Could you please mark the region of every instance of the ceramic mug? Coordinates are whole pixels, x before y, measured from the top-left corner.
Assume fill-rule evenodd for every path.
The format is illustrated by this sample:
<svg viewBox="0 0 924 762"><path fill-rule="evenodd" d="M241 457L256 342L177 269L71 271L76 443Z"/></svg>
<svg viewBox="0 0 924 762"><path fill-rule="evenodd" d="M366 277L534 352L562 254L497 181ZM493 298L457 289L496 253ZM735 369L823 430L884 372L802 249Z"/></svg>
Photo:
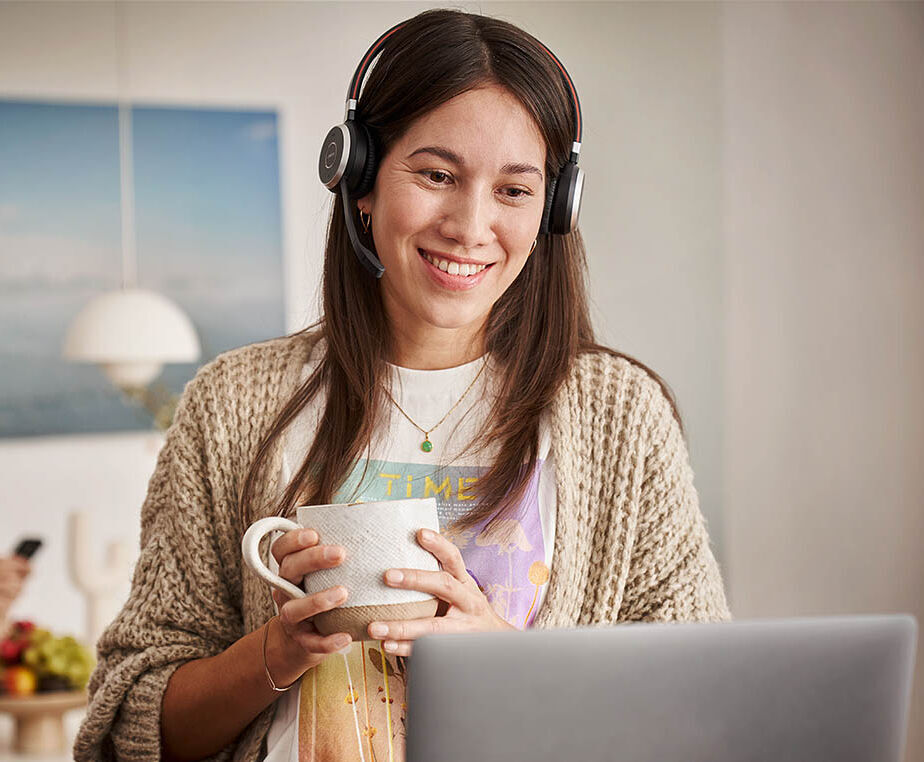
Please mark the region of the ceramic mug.
<svg viewBox="0 0 924 762"><path fill-rule="evenodd" d="M371 622L422 618L435 616L439 599L423 592L389 587L383 581L384 572L391 568L412 568L439 572L439 563L434 555L419 545L416 536L421 527L440 532L435 497L420 499L405 499L346 504L303 506L296 509L297 522L283 517L268 517L259 520L249 527L242 540L243 558L256 574L272 586L298 599L341 584L348 590L348 598L342 606L315 615L312 620L318 632L324 636L340 632L349 633L354 641L369 640L368 626ZM259 543L265 535L274 530L287 531L310 527L318 533L321 544L342 546L345 550L344 560L334 568L321 569L305 574L301 588L271 572L260 556Z"/></svg>

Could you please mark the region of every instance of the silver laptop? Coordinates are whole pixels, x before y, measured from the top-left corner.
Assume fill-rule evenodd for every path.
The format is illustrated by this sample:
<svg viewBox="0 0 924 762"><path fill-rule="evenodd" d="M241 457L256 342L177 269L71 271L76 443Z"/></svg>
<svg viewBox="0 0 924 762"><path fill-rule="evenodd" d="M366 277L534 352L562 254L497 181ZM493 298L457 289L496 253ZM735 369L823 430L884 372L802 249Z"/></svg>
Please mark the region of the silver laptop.
<svg viewBox="0 0 924 762"><path fill-rule="evenodd" d="M674 762L900 762L906 736L918 622L908 614L741 621L711 624L634 624L578 629L427 636L417 641L409 661L407 762L561 762L565 761Z"/></svg>

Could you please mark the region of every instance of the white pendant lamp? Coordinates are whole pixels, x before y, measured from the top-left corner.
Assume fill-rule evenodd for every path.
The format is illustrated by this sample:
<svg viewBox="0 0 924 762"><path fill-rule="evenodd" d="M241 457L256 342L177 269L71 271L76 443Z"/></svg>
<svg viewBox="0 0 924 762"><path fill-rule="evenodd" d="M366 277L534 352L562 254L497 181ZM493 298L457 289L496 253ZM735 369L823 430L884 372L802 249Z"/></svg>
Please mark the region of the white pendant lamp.
<svg viewBox="0 0 924 762"><path fill-rule="evenodd" d="M137 388L147 386L160 372L164 363L193 363L199 356L200 348L194 327L188 317L176 304L156 292L135 288L126 288L119 291L108 292L96 298L84 307L70 324L64 344L63 356L68 360L100 364L109 380L119 388Z"/></svg>
<svg viewBox="0 0 924 762"><path fill-rule="evenodd" d="M164 363L193 363L200 355L199 341L192 323L182 309L164 295L136 287L136 255L135 248L131 108L124 98L121 3L116 1L116 51L119 86L119 131L122 252L122 286L120 290L106 293L95 298L81 310L68 327L63 346L63 357L69 361L99 364L112 383L124 390L136 390L148 386L160 372Z"/></svg>

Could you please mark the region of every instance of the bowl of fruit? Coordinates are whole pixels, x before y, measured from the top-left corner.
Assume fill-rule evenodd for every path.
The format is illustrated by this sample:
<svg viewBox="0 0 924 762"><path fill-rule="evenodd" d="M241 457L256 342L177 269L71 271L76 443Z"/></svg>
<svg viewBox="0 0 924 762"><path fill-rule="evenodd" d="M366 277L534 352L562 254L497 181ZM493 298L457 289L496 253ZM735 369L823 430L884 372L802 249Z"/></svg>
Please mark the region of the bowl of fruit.
<svg viewBox="0 0 924 762"><path fill-rule="evenodd" d="M95 663L92 655L87 647L69 635L57 636L27 620L15 622L9 634L0 643L0 711L13 715L16 724L14 746L16 751L22 753L45 753L65 750L66 745L63 718L65 712L84 706L87 701L86 686Z"/></svg>

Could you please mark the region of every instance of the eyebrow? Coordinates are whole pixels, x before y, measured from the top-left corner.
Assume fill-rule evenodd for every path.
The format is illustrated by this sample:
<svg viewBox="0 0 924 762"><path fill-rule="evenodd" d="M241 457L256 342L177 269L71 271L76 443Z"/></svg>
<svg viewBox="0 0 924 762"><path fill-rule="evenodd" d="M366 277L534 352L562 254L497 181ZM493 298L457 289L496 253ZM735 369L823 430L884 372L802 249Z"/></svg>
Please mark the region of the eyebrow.
<svg viewBox="0 0 924 762"><path fill-rule="evenodd" d="M453 163L461 167L465 165L463 158L449 149L439 146L426 146L417 149L407 156L408 159L420 154L431 154ZM543 178L543 173L536 167L526 163L507 163L501 169L501 174L536 174L541 181Z"/></svg>

